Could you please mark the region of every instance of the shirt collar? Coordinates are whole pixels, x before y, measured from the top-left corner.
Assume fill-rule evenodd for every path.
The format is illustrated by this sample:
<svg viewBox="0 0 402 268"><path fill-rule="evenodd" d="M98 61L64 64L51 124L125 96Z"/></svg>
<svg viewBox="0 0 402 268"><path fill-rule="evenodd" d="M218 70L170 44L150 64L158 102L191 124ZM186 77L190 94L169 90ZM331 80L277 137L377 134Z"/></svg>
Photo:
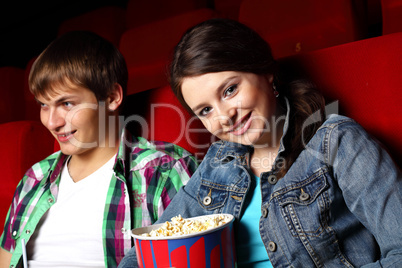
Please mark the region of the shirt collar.
<svg viewBox="0 0 402 268"><path fill-rule="evenodd" d="M115 163L113 168L116 173L123 174L123 176L126 172L126 168L130 168L131 167L126 167L127 159L130 159L130 154L133 152L128 148L134 144L139 142L139 140L134 136L125 128L123 129L122 130L121 137L119 147L117 154Z"/></svg>
<svg viewBox="0 0 402 268"><path fill-rule="evenodd" d="M53 184L56 180L60 174L64 166L65 161L68 159L68 156L59 151L57 156L54 160L50 167L48 171L47 177L50 183Z"/></svg>

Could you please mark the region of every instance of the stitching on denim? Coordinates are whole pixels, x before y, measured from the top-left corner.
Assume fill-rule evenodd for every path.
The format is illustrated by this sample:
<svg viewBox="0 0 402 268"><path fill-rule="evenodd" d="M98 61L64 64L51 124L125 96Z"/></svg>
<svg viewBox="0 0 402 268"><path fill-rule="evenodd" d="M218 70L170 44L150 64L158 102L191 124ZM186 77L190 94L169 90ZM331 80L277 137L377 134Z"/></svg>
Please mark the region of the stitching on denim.
<svg viewBox="0 0 402 268"><path fill-rule="evenodd" d="M302 187L309 184L313 181L317 179L319 177L323 176L328 172L328 168L326 167L322 167L324 168L321 168L316 172L308 178L302 181L295 184L293 184L288 187L283 188L273 193L272 193L271 197L269 201L280 196L282 196L287 193L291 191ZM325 179L324 180L324 186L319 189L320 191L323 187L327 186L327 183Z"/></svg>
<svg viewBox="0 0 402 268"><path fill-rule="evenodd" d="M329 228L328 222L329 216L330 202L329 193L326 191L324 191L322 195L321 194L323 205L323 206L321 209L321 221L323 225L323 227L325 230L328 226Z"/></svg>
<svg viewBox="0 0 402 268"><path fill-rule="evenodd" d="M325 160L328 165L329 163L331 154L330 151L329 141L331 138L333 131L334 131L341 125L347 123L353 123L356 121L354 120L349 118L345 118L336 122L328 124L329 125L322 126L318 129L325 128L329 129L326 132L324 140L325 144L324 148L326 148L327 153L326 158Z"/></svg>
<svg viewBox="0 0 402 268"><path fill-rule="evenodd" d="M282 253L282 254L287 261L289 266L287 266L291 268L295 267L291 264L291 262L287 257L285 253L280 245L281 244L276 243L278 248L279 248ZM276 232L273 232L273 234L275 238L276 241L280 241L280 240L276 234ZM270 239L267 236L268 240ZM268 250L267 251L268 253Z"/></svg>
<svg viewBox="0 0 402 268"><path fill-rule="evenodd" d="M292 220L294 227L295 225L296 230L295 230L298 235L298 237L305 248L313 260L315 264L319 267L323 267L319 259L317 254L314 249L314 248L310 243L307 233L303 229L298 216L295 209L294 208L293 204L289 204L289 211L291 214L290 216Z"/></svg>
<svg viewBox="0 0 402 268"><path fill-rule="evenodd" d="M227 185L218 184L210 181L205 180L201 180L201 185L202 185L206 187L215 188L213 189L219 190L232 192L239 193L246 193L247 189L245 189L237 187L239 189L237 190L232 187Z"/></svg>
<svg viewBox="0 0 402 268"><path fill-rule="evenodd" d="M323 225L322 227L320 222L320 225L316 230L312 231L305 231L302 227L301 229L301 225L299 217L297 215L295 207L294 209L294 204L289 204L289 211L293 210L293 214L294 216L297 221L296 223L300 226L300 233L297 229L295 230L296 234L304 234L310 237L319 237L324 231ZM291 220L292 218L293 226L296 226L295 221L294 223L293 217L291 214L290 216Z"/></svg>
<svg viewBox="0 0 402 268"><path fill-rule="evenodd" d="M292 237L297 238L298 236L296 229L292 226L294 225L292 220L291 219L290 215L286 212L290 209L287 206L285 207L280 207L280 211L281 215L283 218L285 222Z"/></svg>
<svg viewBox="0 0 402 268"><path fill-rule="evenodd" d="M336 244L336 255L339 259L341 262L345 264L345 266L352 268L354 267L347 259L344 255L344 253L343 255L339 246L339 241L340 240L336 239L336 233L332 227L327 225L328 233L331 237L335 238L333 244Z"/></svg>

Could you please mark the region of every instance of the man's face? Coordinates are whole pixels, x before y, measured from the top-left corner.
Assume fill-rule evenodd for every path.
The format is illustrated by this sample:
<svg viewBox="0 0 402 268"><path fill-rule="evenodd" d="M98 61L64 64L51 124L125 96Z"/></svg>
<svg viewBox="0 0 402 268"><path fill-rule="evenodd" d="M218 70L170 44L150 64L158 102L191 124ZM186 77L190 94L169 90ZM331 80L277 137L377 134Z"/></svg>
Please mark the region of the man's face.
<svg viewBox="0 0 402 268"><path fill-rule="evenodd" d="M96 152L107 138L106 130L101 133L99 126L101 121L107 118L100 118L101 114L105 115L105 113L100 113L98 102L94 93L87 88L76 86L68 82L66 85L58 85L45 96L38 96L37 99L41 106L40 116L43 124L59 142L61 151L67 155L77 155L90 154Z"/></svg>

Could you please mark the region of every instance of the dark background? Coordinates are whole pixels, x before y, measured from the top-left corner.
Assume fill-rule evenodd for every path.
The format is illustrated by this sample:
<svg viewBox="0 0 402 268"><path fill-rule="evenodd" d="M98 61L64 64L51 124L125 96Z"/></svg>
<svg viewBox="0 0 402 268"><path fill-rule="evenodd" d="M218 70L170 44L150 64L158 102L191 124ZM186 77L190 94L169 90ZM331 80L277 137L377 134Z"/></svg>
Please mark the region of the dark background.
<svg viewBox="0 0 402 268"><path fill-rule="evenodd" d="M0 67L9 66L24 68L30 59L42 52L45 47L53 40L57 37L58 28L62 21L79 15L103 6L116 6L126 8L128 0L33 0L15 1L11 0L7 1L3 0L0 5Z"/></svg>

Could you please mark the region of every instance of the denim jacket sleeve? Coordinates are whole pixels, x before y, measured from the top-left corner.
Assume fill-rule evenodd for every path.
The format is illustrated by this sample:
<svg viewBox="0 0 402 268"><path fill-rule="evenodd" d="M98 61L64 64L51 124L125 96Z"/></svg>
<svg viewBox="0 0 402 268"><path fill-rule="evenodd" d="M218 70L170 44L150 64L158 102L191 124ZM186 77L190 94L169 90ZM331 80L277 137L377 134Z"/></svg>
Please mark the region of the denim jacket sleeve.
<svg viewBox="0 0 402 268"><path fill-rule="evenodd" d="M346 120L340 124L328 125L327 136L324 140L328 142L328 151L326 157L333 167L334 176L342 191L345 202L349 209L358 219L374 236L380 248L381 258L377 262L365 265L364 267L402 267L402 179L401 172L385 150L357 124L351 120Z"/></svg>

